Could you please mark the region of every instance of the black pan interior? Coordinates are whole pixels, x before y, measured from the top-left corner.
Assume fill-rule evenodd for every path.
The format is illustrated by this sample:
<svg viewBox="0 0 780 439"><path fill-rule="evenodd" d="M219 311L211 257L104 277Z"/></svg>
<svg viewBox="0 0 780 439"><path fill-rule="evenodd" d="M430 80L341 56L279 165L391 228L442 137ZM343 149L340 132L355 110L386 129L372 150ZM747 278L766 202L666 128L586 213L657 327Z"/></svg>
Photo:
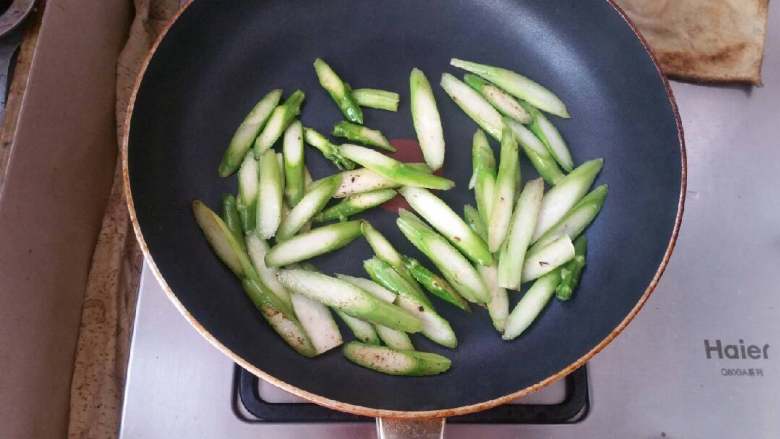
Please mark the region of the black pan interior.
<svg viewBox="0 0 780 439"><path fill-rule="evenodd" d="M370 1L247 1L215 2L195 1L176 22L153 57L142 82L132 118L129 147L129 175L137 217L152 257L180 302L208 332L239 357L288 384L337 401L372 408L415 411L461 407L501 397L534 384L567 367L599 343L628 315L657 271L674 228L681 183L681 151L673 109L654 64L630 28L607 1L599 0L514 1L510 0ZM408 104L408 73L414 65L424 70L434 85L448 144L444 175L457 181L457 188L440 195L458 210L474 200L466 185L470 174L470 140L476 125L454 106L437 84L442 71L460 73L447 65L451 56L514 68L552 88L569 104L571 120L553 119L568 140L576 162L603 156L607 162L597 182L610 184L606 206L589 232L589 264L575 298L567 303L554 301L527 333L512 343L500 341L484 311L466 314L435 299L435 305L455 328L461 345L452 352L415 335L417 349L442 353L453 360L452 370L442 376L423 378L387 377L348 363L337 350L312 360L297 356L264 324L230 272L215 259L191 216L190 201L200 199L217 209L222 193L236 191L235 178L220 179L215 171L231 133L256 100L272 88L303 89L307 95L302 121L326 133L341 116L317 82L311 65L315 57L324 57L353 87L374 87L400 91L403 100L398 113L366 110L366 125L382 129L389 138L414 138ZM322 271L363 275L360 263L370 255L370 248L360 239L343 250L315 261ZM399 234L392 215L379 209L364 215L405 253L421 256ZM328 175L335 169L311 149L305 159L316 178ZM523 179L535 178L535 172L523 162Z"/></svg>

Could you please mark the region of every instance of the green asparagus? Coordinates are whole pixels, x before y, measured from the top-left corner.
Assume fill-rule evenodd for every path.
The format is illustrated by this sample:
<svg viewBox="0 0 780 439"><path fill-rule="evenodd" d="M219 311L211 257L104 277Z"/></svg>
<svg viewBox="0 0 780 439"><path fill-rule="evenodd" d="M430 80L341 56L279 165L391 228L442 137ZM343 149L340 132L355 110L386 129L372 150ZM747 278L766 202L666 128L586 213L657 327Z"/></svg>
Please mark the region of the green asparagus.
<svg viewBox="0 0 780 439"><path fill-rule="evenodd" d="M364 88L362 89L356 89L352 91L353 99L362 107L371 108L395 112L397 111L400 98L399 93L376 89Z"/></svg>
<svg viewBox="0 0 780 439"><path fill-rule="evenodd" d="M534 252L529 252L526 256L522 270L522 281L527 282L532 281L552 271L574 258L575 252L573 245L569 237L564 235L550 244Z"/></svg>
<svg viewBox="0 0 780 439"><path fill-rule="evenodd" d="M525 154L539 174L548 184L553 185L557 184L564 175L557 163L549 151L541 141L531 131L521 124L513 121L507 121L508 126L512 129L518 142L522 147Z"/></svg>
<svg viewBox="0 0 780 439"><path fill-rule="evenodd" d="M531 123L531 116L521 104L513 97L498 87L478 76L473 74L466 74L463 81L473 88L478 92L494 107L505 116L524 124Z"/></svg>
<svg viewBox="0 0 780 439"><path fill-rule="evenodd" d="M332 134L336 137L344 138L351 142L361 143L362 144L375 147L392 152L397 150L391 145L387 139L380 131L346 121L341 121L335 125Z"/></svg>
<svg viewBox="0 0 780 439"><path fill-rule="evenodd" d="M325 222L337 220L340 221L345 221L348 217L380 205L388 201L397 195L396 191L392 189L384 189L371 192L361 193L350 196L339 203L323 211L314 218L314 222Z"/></svg>
<svg viewBox="0 0 780 439"><path fill-rule="evenodd" d="M311 342L314 347L317 354L320 354L339 346L344 342L338 327L330 311L325 305L304 295L298 294L292 294L291 296L293 307L300 323L308 335Z"/></svg>
<svg viewBox="0 0 780 439"><path fill-rule="evenodd" d="M257 230L264 239L269 239L275 236L278 227L281 221L283 206L283 175L278 163L278 160L273 150L267 150L263 154L260 160L260 175L258 199L263 201L257 203L257 211L256 216L257 220Z"/></svg>
<svg viewBox="0 0 780 439"><path fill-rule="evenodd" d="M517 201L508 234L499 258L498 273L498 285L504 288L519 290L522 280L522 270L518 270L518 267L523 267L527 250L535 227L544 192L544 184L542 179L535 179L526 184Z"/></svg>
<svg viewBox="0 0 780 439"><path fill-rule="evenodd" d="M355 164L343 155L340 147L332 143L320 133L313 129L308 127L304 129L304 138L306 143L320 151L326 159L330 160L339 169L354 169Z"/></svg>
<svg viewBox="0 0 780 439"><path fill-rule="evenodd" d="M277 232L277 241L282 241L290 238L300 231L303 226L323 209L337 189L341 182L341 174L336 174L318 181L314 183L312 187L303 197L298 203L285 217L281 223Z"/></svg>
<svg viewBox="0 0 780 439"><path fill-rule="evenodd" d="M497 252L504 241L508 231L512 213L512 206L514 202L517 185L517 176L519 169L518 145L510 128L504 127L502 136L499 166L496 181L496 187L488 226L489 248L491 252Z"/></svg>
<svg viewBox="0 0 780 439"><path fill-rule="evenodd" d="M360 168L342 172L342 183L334 196L336 198L341 198L360 193L371 192L383 189L395 188L401 186L396 182L386 178L366 168ZM431 173L430 169L423 163L406 163L406 165L422 172Z"/></svg>
<svg viewBox="0 0 780 439"><path fill-rule="evenodd" d="M476 91L449 73L443 73L441 80L440 85L455 103L489 135L498 140L501 140L503 123L500 113Z"/></svg>
<svg viewBox="0 0 780 439"><path fill-rule="evenodd" d="M271 307L263 306L260 309L261 314L276 333L291 347L300 354L306 357L313 357L318 354L311 341L299 321L296 319L287 318L283 313L277 311Z"/></svg>
<svg viewBox="0 0 780 439"><path fill-rule="evenodd" d="M534 245L533 249L544 247L560 236L566 235L575 240L592 222L600 211L605 201L607 195L608 189L607 185L601 185L586 195L573 207L552 227L538 239Z"/></svg>
<svg viewBox="0 0 780 439"><path fill-rule="evenodd" d="M339 310L335 310L336 313L350 329L355 337L362 342L368 344L379 345L381 342L373 325L369 323L351 316Z"/></svg>
<svg viewBox="0 0 780 439"><path fill-rule="evenodd" d="M283 141L284 174L285 176L285 197L287 202L290 207L295 207L302 197L305 191L304 155L303 134L303 128L300 121L294 121L287 129L284 134Z"/></svg>
<svg viewBox="0 0 780 439"><path fill-rule="evenodd" d="M256 226L257 199L259 190L259 164L253 154L247 154L238 171L238 193L237 208L242 219L243 229L247 232L254 230Z"/></svg>
<svg viewBox="0 0 780 439"><path fill-rule="evenodd" d="M254 154L257 159L279 139L290 124L300 112L300 108L306 95L300 90L296 90L284 103L276 107L271 114L262 131L256 139L254 143Z"/></svg>
<svg viewBox="0 0 780 439"><path fill-rule="evenodd" d="M480 266L478 268L483 280L490 293L490 299L487 306L490 317L495 329L500 333L504 331L507 316L509 312L509 301L507 291L502 287L498 285L498 275L496 265Z"/></svg>
<svg viewBox="0 0 780 439"><path fill-rule="evenodd" d="M496 175L496 162L493 152L483 131L478 129L475 133L473 137L472 153L474 186L477 208L484 222L488 222L490 217L491 210L495 195Z"/></svg>
<svg viewBox="0 0 780 439"><path fill-rule="evenodd" d="M417 282L413 275L409 271L405 265L401 255L386 238L369 223L366 220L361 226L362 234L378 258L387 263L409 283L415 290L418 295L422 297L426 297L424 292Z"/></svg>
<svg viewBox="0 0 780 439"><path fill-rule="evenodd" d="M578 238L574 241L575 255L574 259L563 265L560 270L561 281L555 291L556 297L560 300L565 301L570 299L579 283L582 272L586 264L587 248L587 238L583 235Z"/></svg>
<svg viewBox="0 0 780 439"><path fill-rule="evenodd" d="M226 225L242 248L246 248L245 240L237 205L236 197L231 194L225 194L223 197L223 215L222 217Z"/></svg>
<svg viewBox="0 0 780 439"><path fill-rule="evenodd" d="M450 180L422 171L414 167L391 158L373 150L355 145L345 144L341 146L341 151L344 156L361 165L390 180L394 181L400 185L404 185L422 187L445 190L452 188L455 184Z"/></svg>
<svg viewBox="0 0 780 439"><path fill-rule="evenodd" d="M413 258L404 256L403 258L405 266L414 277L427 291L445 301L452 304L465 311L471 311L467 301L444 279L423 266L420 262Z"/></svg>
<svg viewBox="0 0 780 439"><path fill-rule="evenodd" d="M279 102L282 94L282 89L275 89L270 92L261 99L250 112L237 129L232 138L219 166L218 172L221 177L226 177L234 173L239 167L247 154L253 143L274 109Z"/></svg>
<svg viewBox="0 0 780 439"><path fill-rule="evenodd" d="M364 268L374 282L380 285L398 295L407 296L428 307L432 307L432 304L424 292L414 288L413 284L414 280L410 282L401 275L388 263L377 257L373 257L363 262Z"/></svg>
<svg viewBox="0 0 780 439"><path fill-rule="evenodd" d="M443 166L445 154L445 144L439 111L429 81L421 70L414 68L410 75L410 101L413 123L425 161L434 172Z"/></svg>
<svg viewBox="0 0 780 439"><path fill-rule="evenodd" d="M400 331L380 325L376 325L375 328L377 334L383 343L389 348L399 350L414 350L414 347L410 338L405 332Z"/></svg>
<svg viewBox="0 0 780 439"><path fill-rule="evenodd" d="M392 304L396 298L396 294L373 281L368 279L341 274L336 274L336 277L349 283L373 295L379 299Z"/></svg>
<svg viewBox="0 0 780 439"><path fill-rule="evenodd" d="M550 300L560 280L560 275L558 270L554 270L537 280L523 296L509 315L506 321L506 325L502 338L505 340L511 340L522 334L533 322L538 316Z"/></svg>
<svg viewBox="0 0 780 439"><path fill-rule="evenodd" d="M260 279L260 283L284 302L290 306L292 306L289 292L278 282L276 275L278 271L276 268L268 267L265 263L265 256L269 249L267 242L261 238L255 233L246 234L247 252L252 264Z"/></svg>
<svg viewBox="0 0 780 439"><path fill-rule="evenodd" d="M525 103L524 106L533 119L529 126L530 130L538 137L550 152L556 161L566 172L570 172L574 168L574 163L567 145L559 131L547 118L544 114L529 104Z"/></svg>
<svg viewBox="0 0 780 439"><path fill-rule="evenodd" d="M426 376L439 374L447 371L451 365L451 361L445 357L434 353L420 352L408 350L395 350L390 348L354 342L346 343L343 349L343 353L348 360L358 365L372 370L391 375L414 376Z"/></svg>
<svg viewBox="0 0 780 439"><path fill-rule="evenodd" d="M298 235L275 245L266 256L266 264L271 267L278 267L303 261L344 247L360 235L360 221L349 221L311 229L310 231Z"/></svg>
<svg viewBox="0 0 780 439"><path fill-rule="evenodd" d="M484 240L487 240L487 228L476 208L468 204L464 206L464 217L470 228L476 233Z"/></svg>
<svg viewBox="0 0 780 439"><path fill-rule="evenodd" d="M346 119L354 123L363 124L363 114L361 109L353 97L351 89L332 69L324 60L317 58L314 62L314 68L321 86L325 89L333 100L337 105Z"/></svg>

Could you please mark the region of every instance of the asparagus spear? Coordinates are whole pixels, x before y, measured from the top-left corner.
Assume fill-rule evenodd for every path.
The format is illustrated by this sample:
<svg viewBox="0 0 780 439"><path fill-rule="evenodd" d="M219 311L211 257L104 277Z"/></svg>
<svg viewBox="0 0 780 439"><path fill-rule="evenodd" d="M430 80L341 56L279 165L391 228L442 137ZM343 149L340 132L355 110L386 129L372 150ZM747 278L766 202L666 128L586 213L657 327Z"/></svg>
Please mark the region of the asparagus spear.
<svg viewBox="0 0 780 439"><path fill-rule="evenodd" d="M395 152L396 150L389 142L385 136L378 130L372 129L346 121L341 121L334 126L333 132L333 136L344 138L351 142L355 142L379 148L388 151Z"/></svg>
<svg viewBox="0 0 780 439"><path fill-rule="evenodd" d="M492 253L498 251L507 234L512 214L512 210L517 184L517 176L519 169L518 145L512 132L509 128L505 127L502 135L499 168L496 180L496 188L491 210L490 220L488 224L488 238L489 248Z"/></svg>
<svg viewBox="0 0 780 439"><path fill-rule="evenodd" d="M495 195L496 173L496 161L487 139L483 131L478 129L473 136L472 154L473 166L473 175L476 201L478 210L484 222L489 221L493 200Z"/></svg>
<svg viewBox="0 0 780 439"><path fill-rule="evenodd" d="M356 194L348 197L339 203L329 208L317 215L314 219L315 222L324 222L336 220L341 221L345 221L348 217L380 205L388 201L397 195L396 191L392 189L385 189L376 191Z"/></svg>
<svg viewBox="0 0 780 439"><path fill-rule="evenodd" d="M257 203L257 229L263 239L269 239L274 236L281 221L283 205L283 190L282 173L279 167L277 158L273 150L267 150L262 156L260 160L260 179L259 184L258 199L263 201Z"/></svg>
<svg viewBox="0 0 780 439"><path fill-rule="evenodd" d="M509 315L506 321L506 325L502 338L505 340L511 340L522 334L534 321L549 301L553 294L556 287L560 280L559 270L555 270L538 279L523 296Z"/></svg>
<svg viewBox="0 0 780 439"><path fill-rule="evenodd" d="M499 257L498 274L498 285L504 288L519 290L522 280L522 271L517 268L523 266L526 254L536 223L544 192L544 184L540 178L528 182L519 197L516 204L508 235Z"/></svg>
<svg viewBox="0 0 780 439"><path fill-rule="evenodd" d="M532 281L552 271L574 258L575 252L573 245L569 237L565 235L547 246L535 252L527 254L522 270L522 282Z"/></svg>
<svg viewBox="0 0 780 439"><path fill-rule="evenodd" d="M196 221L203 232L208 242L221 261L232 271L239 277L245 277L250 274L251 264L245 254L240 244L223 220L203 203L197 199L192 205L193 211Z"/></svg>
<svg viewBox="0 0 780 439"><path fill-rule="evenodd" d="M420 262L413 258L404 256L403 258L405 266L416 280L430 293L448 302L465 311L471 311L468 303L445 279L437 275L422 265Z"/></svg>
<svg viewBox="0 0 780 439"><path fill-rule="evenodd" d="M254 154L257 159L279 139L290 124L300 112L300 108L306 95L300 90L296 90L284 103L276 107L271 114L262 131L256 139L254 143Z"/></svg>
<svg viewBox="0 0 780 439"><path fill-rule="evenodd" d="M421 70L414 68L410 75L410 98L413 123L425 161L432 170L436 171L443 165L445 153L445 144L440 116L429 81Z"/></svg>
<svg viewBox="0 0 780 439"><path fill-rule="evenodd" d="M265 256L269 249L267 242L254 233L251 233L246 235L247 252L253 266L259 277L261 284L291 307L292 305L289 292L281 285L276 277L278 271L276 268L268 267L265 263Z"/></svg>
<svg viewBox="0 0 780 439"><path fill-rule="evenodd" d="M336 250L345 246L360 235L360 221L350 221L348 222L338 223L312 229L308 232L300 234L275 245L266 256L266 264L271 267L278 267L299 262Z"/></svg>
<svg viewBox="0 0 780 439"><path fill-rule="evenodd" d="M391 349L402 350L414 350L414 347L409 336L404 332L400 331L380 325L376 325L375 328L377 334L384 344Z"/></svg>
<svg viewBox="0 0 780 439"><path fill-rule="evenodd" d="M392 304L396 298L396 294L371 280L368 279L341 274L336 274L336 277L349 283L373 295L379 299Z"/></svg>
<svg viewBox="0 0 780 439"><path fill-rule="evenodd" d="M476 75L467 73L464 77L464 81L478 92L494 107L505 116L524 124L531 123L531 116L521 104L513 97L496 86Z"/></svg>
<svg viewBox="0 0 780 439"><path fill-rule="evenodd" d="M490 299L487 306L490 317L495 329L499 332L503 332L505 328L505 324L509 311L509 303L507 291L502 287L498 285L498 279L497 266L495 264L488 266L479 266L478 269L483 280L490 293Z"/></svg>
<svg viewBox="0 0 780 439"><path fill-rule="evenodd" d="M600 211L605 201L607 195L608 189L607 185L601 185L586 195L573 207L552 227L537 240L532 249L533 250L546 246L560 236L566 235L575 240L592 222Z"/></svg>
<svg viewBox="0 0 780 439"><path fill-rule="evenodd" d="M397 223L401 231L411 243L429 258L443 275L464 298L472 302L487 303L489 299L489 294L479 274L464 256L459 253L449 242L434 231L413 214L405 210L401 210Z"/></svg>
<svg viewBox="0 0 780 439"><path fill-rule="evenodd" d="M350 329L355 337L362 342L368 344L379 345L381 342L375 329L374 325L351 316L339 310L335 310L336 314L341 318Z"/></svg>
<svg viewBox="0 0 780 439"><path fill-rule="evenodd" d="M574 259L563 265L560 270L561 281L555 291L556 297L560 300L565 301L570 299L580 280L582 272L586 264L587 246L587 238L583 235L578 238L574 241L575 255Z"/></svg>
<svg viewBox="0 0 780 439"><path fill-rule="evenodd" d="M395 350L390 348L354 342L346 343L343 349L343 353L348 360L360 366L390 375L421 376L436 375L447 371L451 365L451 361L445 357L434 353L420 352L408 350Z"/></svg>
<svg viewBox="0 0 780 439"><path fill-rule="evenodd" d="M314 68L321 86L325 89L333 100L337 105L347 120L359 124L363 124L363 114L361 109L353 97L349 87L332 69L326 62L319 58L314 61Z"/></svg>
<svg viewBox="0 0 780 439"><path fill-rule="evenodd" d="M351 160L400 185L404 185L422 187L445 190L452 188L455 184L450 180L417 169L407 164L398 161L373 150L355 145L345 144L341 148L342 154Z"/></svg>
<svg viewBox="0 0 780 439"><path fill-rule="evenodd" d="M373 280L376 283L391 291L397 295L407 296L428 307L433 307L425 293L414 288L412 283L399 274L390 264L376 257L373 257L363 262L364 268Z"/></svg>
<svg viewBox="0 0 780 439"><path fill-rule="evenodd" d="M559 131L539 110L524 102L524 107L528 111L532 118L531 124L529 125L530 129L542 142L550 152L556 161L565 171L569 172L574 168L574 163L567 145Z"/></svg>
<svg viewBox="0 0 780 439"><path fill-rule="evenodd" d="M565 105L554 93L541 85L526 77L512 71L502 68L462 60L454 58L449 62L452 66L457 67L478 75L491 82L512 95L519 98L544 111L565 118L570 117Z"/></svg>
<svg viewBox="0 0 780 439"><path fill-rule="evenodd" d="M416 317L396 306L382 301L361 289L356 287L349 283L320 273L299 269L285 269L279 271L278 278L285 287L292 292L305 295L326 305L337 308L354 317L377 324L408 332L419 332L422 328L422 322Z"/></svg>
<svg viewBox="0 0 780 439"><path fill-rule="evenodd" d="M325 178L313 184L312 188L307 192L299 202L285 217L279 227L277 234L277 240L280 241L288 239L292 237L326 205L341 183L341 174L336 174Z"/></svg>
<svg viewBox="0 0 780 439"><path fill-rule="evenodd" d="M486 244L445 202L426 189L410 187L404 187L399 191L413 209L432 225L436 230L444 236L474 262L483 265L489 265L494 261Z"/></svg>
<svg viewBox="0 0 780 439"><path fill-rule="evenodd" d="M300 121L294 121L287 129L284 134L283 143L284 170L285 180L285 194L286 200L289 206L294 207L300 200L305 192L304 183L304 160L303 129Z"/></svg>
<svg viewBox="0 0 780 439"><path fill-rule="evenodd" d="M508 126L512 129L518 142L522 147L526 156L539 174L548 184L553 185L557 184L564 175L553 157L543 143L529 130L521 124L511 121L507 121Z"/></svg>
<svg viewBox="0 0 780 439"><path fill-rule="evenodd" d="M354 163L344 156L339 146L332 143L320 133L313 129L308 127L304 129L304 138L306 143L316 148L322 153L324 157L332 162L340 169L354 169L355 165Z"/></svg>
<svg viewBox="0 0 780 439"><path fill-rule="evenodd" d="M396 182L386 178L366 168L360 168L342 172L342 183L334 196L336 198L343 198L355 194L399 187L400 185ZM406 165L422 172L431 173L430 169L423 163L407 163Z"/></svg>
<svg viewBox="0 0 780 439"><path fill-rule="evenodd" d="M501 116L498 111L494 108L476 91L449 73L443 73L441 80L440 85L456 104L472 119L484 130L491 136L498 140L501 140L503 123Z"/></svg>
<svg viewBox="0 0 780 439"><path fill-rule="evenodd" d="M219 166L218 172L221 177L226 177L232 174L238 169L245 157L252 144L270 115L280 100L282 93L282 89L276 89L271 91L260 100L254 107L239 126L235 132L225 153Z"/></svg>
<svg viewBox="0 0 780 439"><path fill-rule="evenodd" d="M544 196L532 241L536 241L562 219L566 214L586 193L604 164L602 158L585 162L561 180Z"/></svg>
<svg viewBox="0 0 780 439"><path fill-rule="evenodd" d="M256 222L257 200L259 189L259 164L252 154L247 154L238 171L238 194L237 206L244 230L248 232L254 230Z"/></svg>
<svg viewBox="0 0 780 439"><path fill-rule="evenodd" d="M397 111L400 98L398 93L383 90L366 88L352 90L352 95L356 102L362 107L384 110L395 112Z"/></svg>
<svg viewBox="0 0 780 439"><path fill-rule="evenodd" d="M370 223L366 221L361 226L361 230L364 237L378 258L387 263L398 273L414 288L417 295L423 298L427 298L412 274L409 271L404 263L401 255L383 235L373 227Z"/></svg>
<svg viewBox="0 0 780 439"><path fill-rule="evenodd" d="M226 225L242 248L246 248L245 241L238 210L237 209L237 202L235 196L226 193L223 197L223 215L222 217Z"/></svg>
<svg viewBox="0 0 780 439"><path fill-rule="evenodd" d="M484 240L487 240L487 228L476 208L468 204L464 206L464 217L470 228L476 233Z"/></svg>
<svg viewBox="0 0 780 439"><path fill-rule="evenodd" d="M320 354L339 346L343 343L343 339L336 323L327 307L321 303L306 296L299 294L292 294L291 296L293 307L302 327L308 335L311 342L314 347L317 354Z"/></svg>

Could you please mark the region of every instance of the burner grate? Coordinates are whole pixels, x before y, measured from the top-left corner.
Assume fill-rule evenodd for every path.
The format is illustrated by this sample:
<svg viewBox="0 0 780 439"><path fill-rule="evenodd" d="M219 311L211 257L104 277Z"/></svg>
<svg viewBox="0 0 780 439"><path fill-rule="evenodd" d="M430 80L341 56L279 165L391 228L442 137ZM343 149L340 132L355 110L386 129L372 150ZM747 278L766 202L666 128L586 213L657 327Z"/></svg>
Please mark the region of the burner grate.
<svg viewBox="0 0 780 439"><path fill-rule="evenodd" d="M586 366L583 366L565 378L566 395L562 402L555 404L511 404L472 414L448 418L447 423L496 424L563 424L580 422L588 415L590 404ZM364 417L331 410L311 403L270 403L263 400L259 393L259 378L236 365L233 388L233 410L237 417L243 421L251 423L320 423L343 422L374 422L373 418Z"/></svg>

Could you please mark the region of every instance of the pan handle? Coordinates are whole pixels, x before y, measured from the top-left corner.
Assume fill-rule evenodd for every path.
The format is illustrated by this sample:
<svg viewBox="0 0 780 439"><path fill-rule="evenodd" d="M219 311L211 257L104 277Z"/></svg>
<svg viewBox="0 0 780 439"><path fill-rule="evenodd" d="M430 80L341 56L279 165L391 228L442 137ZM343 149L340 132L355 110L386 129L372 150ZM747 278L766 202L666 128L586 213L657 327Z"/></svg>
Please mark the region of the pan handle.
<svg viewBox="0 0 780 439"><path fill-rule="evenodd" d="M378 439L444 439L445 418L405 419L399 418L376 418L377 433Z"/></svg>

